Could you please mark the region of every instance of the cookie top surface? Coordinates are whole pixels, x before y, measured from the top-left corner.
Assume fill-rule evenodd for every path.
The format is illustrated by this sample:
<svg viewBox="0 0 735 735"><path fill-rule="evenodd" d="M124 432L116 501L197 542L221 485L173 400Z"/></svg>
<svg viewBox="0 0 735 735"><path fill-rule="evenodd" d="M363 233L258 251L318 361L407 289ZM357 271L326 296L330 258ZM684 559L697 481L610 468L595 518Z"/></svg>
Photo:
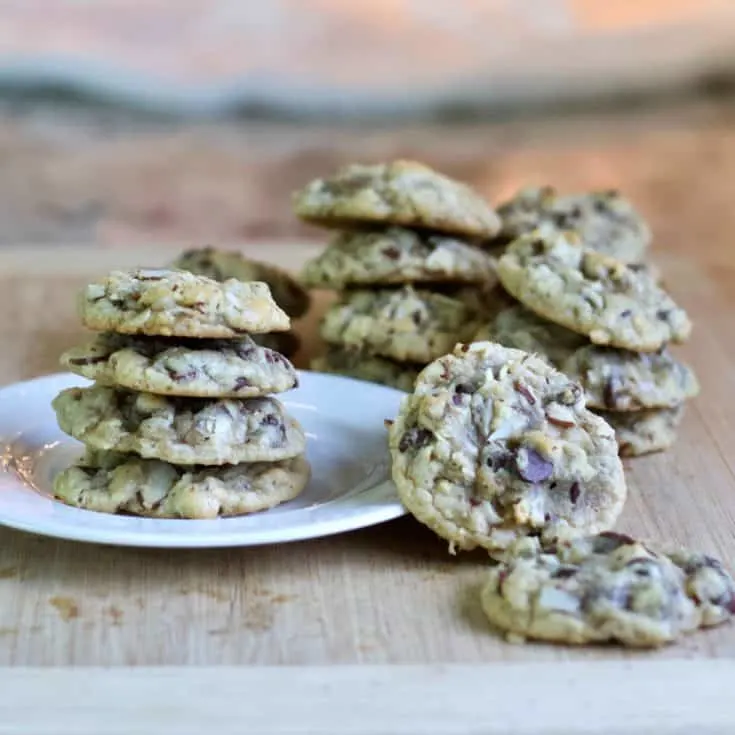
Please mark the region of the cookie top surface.
<svg viewBox="0 0 735 735"><path fill-rule="evenodd" d="M204 338L225 338L238 337L248 332L286 331L290 326L290 319L273 300L267 285L261 282L246 283L232 279L222 283L183 271L140 269L128 272L116 271L98 281L90 284L80 293L79 308L82 322L88 329L131 334Z"/></svg>
<svg viewBox="0 0 735 735"><path fill-rule="evenodd" d="M328 345L324 354L312 360L311 369L316 371L343 375L357 379L381 384L401 390L408 391L412 390L414 381L422 366L406 363L399 363L388 359L341 347L337 345Z"/></svg>
<svg viewBox="0 0 735 735"><path fill-rule="evenodd" d="M517 300L542 317L588 337L594 343L636 351L656 351L668 342L683 342L690 336L691 324L686 314L653 280L647 272L632 269L619 262L581 246L578 238L572 233L563 233L550 236L537 232L523 237L510 244L499 260L497 270L502 284Z"/></svg>
<svg viewBox="0 0 735 735"><path fill-rule="evenodd" d="M654 647L670 642L702 625L711 625L729 618L735 610L734 582L715 559L685 551L667 555L622 534L605 533L561 543L549 550L511 556L491 570L481 595L482 606L491 622L503 630L530 638L574 644L614 641L630 647Z"/></svg>
<svg viewBox="0 0 735 735"><path fill-rule="evenodd" d="M498 213L502 222L500 238L509 241L538 229L549 234L572 230L578 233L584 246L624 262L637 263L643 261L646 250L651 240L651 233L643 218L618 191L596 191L580 194L560 195L552 186L524 188L511 199L498 207Z"/></svg>
<svg viewBox="0 0 735 735"><path fill-rule="evenodd" d="M616 439L621 456L630 457L640 456L669 449L676 442L679 428L685 412L685 403L674 407L628 412L612 412L597 410L598 415L605 419L615 432Z"/></svg>
<svg viewBox="0 0 735 735"><path fill-rule="evenodd" d="M88 344L70 349L61 356L61 364L71 371L101 384L166 395L197 397L243 398L260 396L290 390L298 384L297 374L293 366L286 358L270 349L258 345L248 336L230 340L211 340L133 336L102 332Z"/></svg>
<svg viewBox="0 0 735 735"><path fill-rule="evenodd" d="M638 411L654 408L672 408L696 396L699 392L699 383L693 371L685 364L676 359L669 349L663 348L657 352L637 353L609 348L587 345L576 350L558 367L562 371L581 384L585 391L588 406L617 412Z"/></svg>
<svg viewBox="0 0 735 735"><path fill-rule="evenodd" d="M391 224L477 238L490 238L500 230L500 220L490 205L468 186L443 175L420 163L400 160L389 163L372 165L354 164L346 166L330 177L315 179L294 195L294 211L301 219L324 226L350 229L354 225Z"/></svg>
<svg viewBox="0 0 735 735"><path fill-rule="evenodd" d="M159 459L177 464L222 465L285 459L304 453L305 437L299 424L287 415L282 405L274 398L253 398L245 400L176 398L133 392L95 385L88 388L72 388L62 391L52 402L61 430L93 449L137 454L145 458Z"/></svg>
<svg viewBox="0 0 735 735"><path fill-rule="evenodd" d="M479 327L476 305L462 296L455 297L405 286L397 289L371 290L357 290L345 293L340 300L327 310L321 323L321 334L326 342L359 349L394 360L425 363L451 350L457 342L470 339Z"/></svg>
<svg viewBox="0 0 735 735"><path fill-rule="evenodd" d="M347 287L412 283L450 283L489 284L497 281L494 271L494 261L487 253L452 237L415 231L399 227L391 227L381 231L345 232L337 234L323 252L305 266L301 276L302 282L313 288L340 289Z"/></svg>
<svg viewBox="0 0 735 735"><path fill-rule="evenodd" d="M488 342L457 346L452 354L436 359L419 374L413 393L405 398L390 432L393 478L405 507L418 519L450 542L451 547L469 549L480 546L494 552L505 548L517 538L528 535L554 535L560 527L581 535L610 528L622 509L627 490L612 428L585 408L582 389L537 356Z"/></svg>
<svg viewBox="0 0 735 735"><path fill-rule="evenodd" d="M592 345L581 335L544 319L518 303L499 312L493 320L475 335L474 341L489 340L545 357L556 367L584 388L588 407L620 411L637 411L648 408L672 407L697 395L699 391L699 384L694 373L688 366L676 359L669 349L663 348L656 352L641 353Z"/></svg>
<svg viewBox="0 0 735 735"><path fill-rule="evenodd" d="M229 465L221 467L179 467L165 462L109 452L88 451L81 460L58 474L54 481L54 495L68 505L98 512L131 514L145 517L207 519L248 514L265 510L296 497L308 483L310 472L309 463L301 456L276 462Z"/></svg>
<svg viewBox="0 0 735 735"><path fill-rule="evenodd" d="M310 297L305 288L290 274L277 266L248 258L236 251L207 247L184 251L169 267L173 268L204 276L219 282L234 279L245 282L258 281L266 283L270 289L274 301L292 318L302 317L307 311L310 305Z"/></svg>

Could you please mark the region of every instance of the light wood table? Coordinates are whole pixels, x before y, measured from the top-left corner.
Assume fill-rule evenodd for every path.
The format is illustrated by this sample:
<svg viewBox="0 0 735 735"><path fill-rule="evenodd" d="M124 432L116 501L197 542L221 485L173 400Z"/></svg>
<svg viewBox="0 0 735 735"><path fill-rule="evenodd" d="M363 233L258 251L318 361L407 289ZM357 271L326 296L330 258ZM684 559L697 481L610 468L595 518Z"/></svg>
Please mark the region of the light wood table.
<svg viewBox="0 0 735 735"><path fill-rule="evenodd" d="M478 604L477 589L488 561L481 552L449 557L445 545L411 518L327 539L271 547L196 551L146 550L83 545L0 529L0 665L38 669L3 669L0 690L0 733L200 733L207 727L219 732L424 733L728 733L735 731L735 706L728 688L735 679L735 624L695 635L659 652L629 653L613 648L576 649L538 645L510 646L488 628ZM657 258L671 291L689 310L696 324L692 340L679 352L696 367L704 391L688 410L678 444L670 452L625 463L631 493L619 529L634 534L684 543L735 561L735 336L735 255L725 253L717 266L700 261L661 253ZM74 293L84 282L113 268L166 263L175 251L165 248L28 247L1 251L0 382L8 383L57 370L58 353L84 336L74 316ZM296 268L320 246L266 242L250 244L245 251ZM318 294L312 315L298 327L314 351L314 325L327 300ZM78 667L116 667L106 671Z"/></svg>

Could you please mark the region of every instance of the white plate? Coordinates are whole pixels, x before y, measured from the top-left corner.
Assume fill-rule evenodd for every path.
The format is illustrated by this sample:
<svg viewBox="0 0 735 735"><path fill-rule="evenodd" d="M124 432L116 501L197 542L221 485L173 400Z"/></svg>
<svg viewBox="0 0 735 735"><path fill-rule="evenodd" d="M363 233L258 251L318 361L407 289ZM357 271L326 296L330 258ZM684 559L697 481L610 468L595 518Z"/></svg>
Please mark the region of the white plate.
<svg viewBox="0 0 735 735"><path fill-rule="evenodd" d="M243 517L212 520L151 519L112 515L69 507L51 498L52 477L81 453L82 445L59 431L50 402L59 391L73 385L88 385L88 381L69 374L51 375L0 389L0 524L39 534L75 540L118 545L156 547L215 547L271 544L314 538L365 527L399 517L405 513L389 477L389 460L384 419L395 417L402 392L370 383L320 373L300 372L300 387L279 397L307 433L307 457L312 467L312 479L303 493L293 501L261 513Z"/></svg>

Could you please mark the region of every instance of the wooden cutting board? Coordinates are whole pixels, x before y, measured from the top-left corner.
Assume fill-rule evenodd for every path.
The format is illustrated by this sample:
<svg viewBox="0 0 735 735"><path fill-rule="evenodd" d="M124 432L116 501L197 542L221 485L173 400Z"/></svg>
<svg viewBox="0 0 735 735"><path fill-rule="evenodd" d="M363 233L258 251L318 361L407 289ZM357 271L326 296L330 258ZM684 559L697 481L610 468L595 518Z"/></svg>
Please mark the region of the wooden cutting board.
<svg viewBox="0 0 735 735"><path fill-rule="evenodd" d="M163 672L144 669L91 672L86 669L16 673L0 668L0 732L67 732L52 726L64 710L68 732L166 732L178 722L178 734L215 723L221 732L241 732L246 723L263 732L346 732L677 733L696 726L698 733L734 732L735 706L722 687L735 676L735 624L691 636L678 645L647 653L630 653L614 648L573 648L508 644L489 629L479 608L477 590L487 563L482 553L448 556L446 545L409 517L381 526L326 539L273 547L195 551L148 550L100 547L48 539L0 528L0 666L177 667ZM704 389L686 413L679 442L670 452L625 462L631 493L618 529L638 536L683 543L722 557L735 569L735 299L735 257L718 266L661 253L657 257L671 292L689 310L695 325L692 341L678 352L695 367ZM176 253L167 248L115 249L28 246L0 252L0 338L0 382L5 384L57 370L57 354L84 336L74 316L74 292L91 278L116 267L163 265ZM320 245L268 242L248 245L244 252L297 269ZM299 361L318 348L313 329L329 297L316 293L313 313L298 325L307 346ZM66 704L81 691L88 692L86 715L73 714ZM43 685L46 708L29 707L35 687ZM308 701L319 705L311 721L302 711ZM361 718L353 730L345 725L351 715ZM103 710L118 714L94 720Z"/></svg>

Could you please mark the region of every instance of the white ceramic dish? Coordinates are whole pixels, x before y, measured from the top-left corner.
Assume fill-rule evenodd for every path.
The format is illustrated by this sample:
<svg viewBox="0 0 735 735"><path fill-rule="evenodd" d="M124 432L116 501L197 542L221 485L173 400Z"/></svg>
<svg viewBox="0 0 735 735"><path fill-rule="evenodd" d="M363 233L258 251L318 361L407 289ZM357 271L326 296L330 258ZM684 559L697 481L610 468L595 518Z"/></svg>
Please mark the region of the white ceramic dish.
<svg viewBox="0 0 735 735"><path fill-rule="evenodd" d="M63 388L88 382L70 374L52 375L0 388L0 524L38 534L88 542L118 545L175 548L243 546L281 543L325 536L370 526L405 514L389 478L389 460L384 419L395 417L402 393L386 387L342 377L302 371L299 388L279 396L291 414L300 421L307 434L307 457L312 467L312 478L306 490L295 500L265 512L242 517L213 520L184 520L150 519L99 513L69 507L51 497L52 477L81 453L81 444L60 432L49 402Z"/></svg>

